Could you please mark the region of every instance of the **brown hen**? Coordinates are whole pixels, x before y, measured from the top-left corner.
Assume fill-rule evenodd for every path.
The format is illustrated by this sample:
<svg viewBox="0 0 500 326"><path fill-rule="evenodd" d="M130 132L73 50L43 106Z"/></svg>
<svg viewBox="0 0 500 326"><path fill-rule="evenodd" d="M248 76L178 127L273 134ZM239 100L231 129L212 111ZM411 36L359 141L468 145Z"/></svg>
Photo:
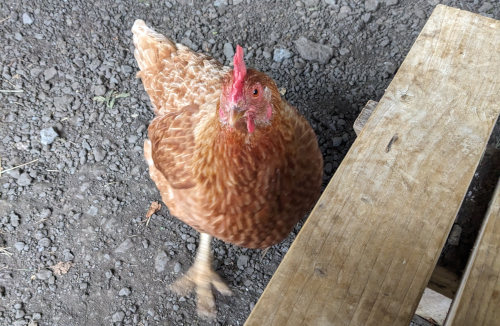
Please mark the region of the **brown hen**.
<svg viewBox="0 0 500 326"><path fill-rule="evenodd" d="M234 69L223 66L212 58L192 51L181 44L177 44L148 28L142 20L137 20L132 29L135 48L134 54L140 69L138 73L149 96L156 116L148 128L149 140L145 141L144 150L150 173L171 213L201 233L199 249L194 264L186 274L171 286L175 291L185 293L196 287L199 314L206 317L214 317L216 312L211 285L224 294L231 294L230 290L213 270L210 243L212 236L237 245L252 248L265 248L283 240L297 222L311 207L319 195L322 178L322 158L314 132L306 120L281 97L273 80L261 72L245 67L242 48L238 46L234 59Z"/></svg>

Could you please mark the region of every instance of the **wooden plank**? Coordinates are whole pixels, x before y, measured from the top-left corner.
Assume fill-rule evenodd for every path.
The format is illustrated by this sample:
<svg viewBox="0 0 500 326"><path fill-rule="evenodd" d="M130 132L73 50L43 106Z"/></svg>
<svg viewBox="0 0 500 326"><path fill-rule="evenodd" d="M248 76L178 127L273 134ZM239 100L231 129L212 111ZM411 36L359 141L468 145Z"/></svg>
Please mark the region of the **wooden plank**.
<svg viewBox="0 0 500 326"><path fill-rule="evenodd" d="M429 281L428 288L441 294L453 300L458 289L460 282L460 276L442 266L437 265L434 270ZM368 120L375 110L378 102L371 100L369 100L365 105L352 126L357 136L360 134Z"/></svg>
<svg viewBox="0 0 500 326"><path fill-rule="evenodd" d="M378 102L371 100L369 100L365 105L358 116L353 125L353 128L357 136L358 135L362 132L361 131L367 122L369 118L375 110L377 105L378 105Z"/></svg>
<svg viewBox="0 0 500 326"><path fill-rule="evenodd" d="M474 249L465 272L455 300L452 305L450 312L445 325L452 325L456 326L465 325L500 325L500 183L499 183L482 226Z"/></svg>
<svg viewBox="0 0 500 326"><path fill-rule="evenodd" d="M500 48L499 22L463 11L439 5L429 19L366 126L371 132L360 134L340 166L247 320L246 325L408 325L431 274L484 149L500 110Z"/></svg>

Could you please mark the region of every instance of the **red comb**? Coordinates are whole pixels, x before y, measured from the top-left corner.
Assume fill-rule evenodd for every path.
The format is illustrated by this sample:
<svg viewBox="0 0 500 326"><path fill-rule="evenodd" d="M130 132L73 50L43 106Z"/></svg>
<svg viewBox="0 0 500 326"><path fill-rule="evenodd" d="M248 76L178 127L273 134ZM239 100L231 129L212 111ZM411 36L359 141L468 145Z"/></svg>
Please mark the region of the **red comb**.
<svg viewBox="0 0 500 326"><path fill-rule="evenodd" d="M233 77L233 83L231 91L231 95L230 97L231 101L235 102L242 96L243 90L243 84L246 73L246 67L244 62L243 53L243 49L240 45L236 45L236 52L233 59L234 64Z"/></svg>

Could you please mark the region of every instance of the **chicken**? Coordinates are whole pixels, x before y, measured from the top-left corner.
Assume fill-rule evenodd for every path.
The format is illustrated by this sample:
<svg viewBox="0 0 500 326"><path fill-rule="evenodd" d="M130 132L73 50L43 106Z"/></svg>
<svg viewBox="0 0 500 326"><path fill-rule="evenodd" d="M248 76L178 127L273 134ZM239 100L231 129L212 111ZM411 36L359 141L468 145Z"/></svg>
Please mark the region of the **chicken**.
<svg viewBox="0 0 500 326"><path fill-rule="evenodd" d="M212 319L216 314L216 310L211 285L223 294L231 294L230 289L213 269L210 245L212 237L237 245L250 248L266 248L283 240L295 225L312 206L319 196L322 179L323 161L314 132L305 118L281 97L273 80L262 72L246 68L241 47L237 46L232 69L203 54L196 53L181 44L176 44L146 26L142 20L136 20L132 29L135 48L134 54L140 70L137 75L141 78L156 115L148 129L148 138L143 147L150 175L160 192L162 199L172 214L201 233L200 244L193 266L170 287L177 292L185 294L196 289L198 315Z"/></svg>

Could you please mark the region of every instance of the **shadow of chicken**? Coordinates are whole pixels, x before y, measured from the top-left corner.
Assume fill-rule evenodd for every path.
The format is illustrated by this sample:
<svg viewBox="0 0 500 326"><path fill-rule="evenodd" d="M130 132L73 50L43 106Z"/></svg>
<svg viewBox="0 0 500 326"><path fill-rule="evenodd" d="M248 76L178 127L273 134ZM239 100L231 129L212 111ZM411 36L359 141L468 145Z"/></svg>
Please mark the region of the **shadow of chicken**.
<svg viewBox="0 0 500 326"><path fill-rule="evenodd" d="M192 267L170 287L178 293L185 294L196 290L198 315L207 318L215 318L216 308L211 286L226 295L232 294L230 289L213 269L210 245L212 236L236 245L251 248L266 248L283 240L319 197L322 178L323 161L314 132L304 117L281 97L273 80L263 73L245 66L242 48L238 45L234 57L234 68L226 67L208 56L194 52L180 44L176 44L146 26L142 20L136 20L132 29L135 48L134 54L140 69L138 73L150 98L155 116L148 129L148 137L143 147L150 175L161 194L162 199L172 214L201 233L198 251Z"/></svg>

